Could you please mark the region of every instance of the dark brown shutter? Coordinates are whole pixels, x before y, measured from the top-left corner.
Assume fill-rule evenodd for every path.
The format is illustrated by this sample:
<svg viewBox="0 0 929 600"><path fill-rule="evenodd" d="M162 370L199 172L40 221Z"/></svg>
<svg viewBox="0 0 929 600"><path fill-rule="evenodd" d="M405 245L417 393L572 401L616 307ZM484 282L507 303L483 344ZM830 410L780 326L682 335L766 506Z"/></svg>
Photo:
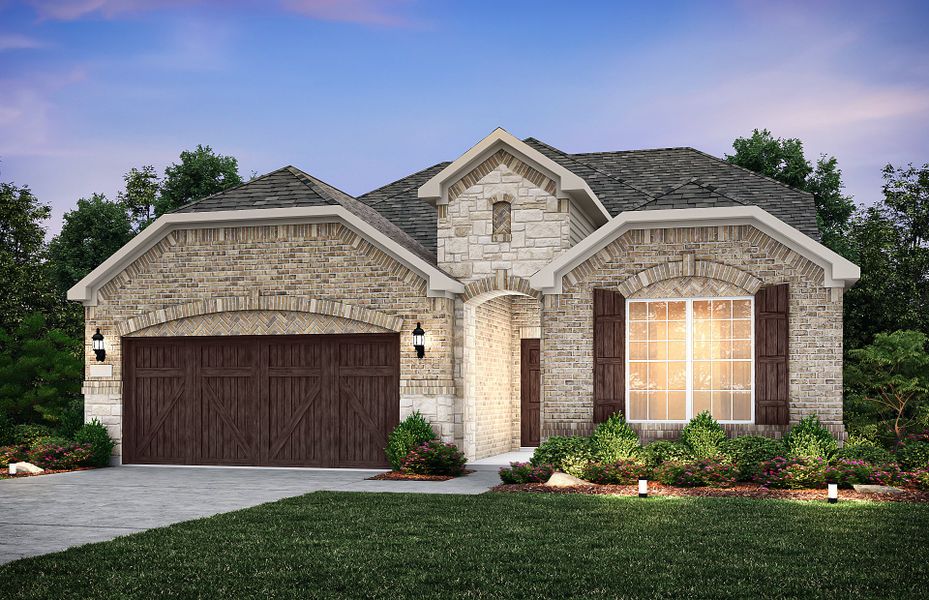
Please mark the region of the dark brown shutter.
<svg viewBox="0 0 929 600"><path fill-rule="evenodd" d="M789 421L788 408L789 398L788 353L789 318L788 309L788 284L762 287L755 295L755 360L756 364L755 387L755 420L756 424L786 425Z"/></svg>
<svg viewBox="0 0 929 600"><path fill-rule="evenodd" d="M625 297L617 292L601 289L594 289L593 301L594 313L594 423L604 422L613 413L624 413L625 401Z"/></svg>

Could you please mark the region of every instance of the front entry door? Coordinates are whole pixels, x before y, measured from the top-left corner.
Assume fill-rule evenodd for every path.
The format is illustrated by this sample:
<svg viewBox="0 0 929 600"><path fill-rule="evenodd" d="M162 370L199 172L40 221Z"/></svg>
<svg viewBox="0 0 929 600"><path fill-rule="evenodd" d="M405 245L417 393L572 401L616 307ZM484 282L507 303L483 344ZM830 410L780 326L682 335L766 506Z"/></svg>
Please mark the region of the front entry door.
<svg viewBox="0 0 929 600"><path fill-rule="evenodd" d="M539 445L540 441L541 415L540 390L541 379L540 366L540 339L521 339L521 386L521 447L534 447Z"/></svg>

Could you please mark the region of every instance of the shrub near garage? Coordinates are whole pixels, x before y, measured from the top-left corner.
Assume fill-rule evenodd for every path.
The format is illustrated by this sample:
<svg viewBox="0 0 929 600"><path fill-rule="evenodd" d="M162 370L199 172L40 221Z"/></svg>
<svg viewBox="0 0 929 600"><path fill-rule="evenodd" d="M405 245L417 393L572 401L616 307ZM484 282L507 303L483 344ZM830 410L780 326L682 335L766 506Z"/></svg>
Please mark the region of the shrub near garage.
<svg viewBox="0 0 929 600"><path fill-rule="evenodd" d="M530 461L534 466L549 465L555 469L582 478L584 469L591 463L593 459L588 438L579 436L551 436L536 449Z"/></svg>
<svg viewBox="0 0 929 600"><path fill-rule="evenodd" d="M466 461L464 454L454 444L444 443L438 440L431 440L411 450L401 464L401 472L410 474L431 475L440 475L457 476L462 474Z"/></svg>
<svg viewBox="0 0 929 600"><path fill-rule="evenodd" d="M500 467L499 475L502 482L508 484L546 483L551 476L554 470L550 465L544 465L534 466L529 463L523 462L511 462L509 467Z"/></svg>
<svg viewBox="0 0 929 600"><path fill-rule="evenodd" d="M24 460L46 470L68 470L87 465L91 454L90 445L72 444L67 445L47 444L37 446L26 453Z"/></svg>
<svg viewBox="0 0 929 600"><path fill-rule="evenodd" d="M82 425L75 435L75 442L89 446L92 451L88 460L89 466L102 467L108 466L115 443L111 439L105 426L98 419L94 419L89 423Z"/></svg>
<svg viewBox="0 0 929 600"><path fill-rule="evenodd" d="M419 411L415 411L397 425L389 435L385 454L393 470L400 470L403 462L411 450L437 437L431 426L425 419Z"/></svg>

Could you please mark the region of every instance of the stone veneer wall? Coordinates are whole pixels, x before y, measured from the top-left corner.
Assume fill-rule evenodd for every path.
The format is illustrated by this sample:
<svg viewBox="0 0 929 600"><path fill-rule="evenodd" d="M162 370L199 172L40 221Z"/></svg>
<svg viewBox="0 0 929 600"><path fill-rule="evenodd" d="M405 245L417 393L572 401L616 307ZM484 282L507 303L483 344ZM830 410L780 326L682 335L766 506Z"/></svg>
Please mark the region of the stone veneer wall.
<svg viewBox="0 0 929 600"><path fill-rule="evenodd" d="M424 280L340 224L308 224L183 230L170 233L101 289L97 307L85 307L85 418L98 418L106 424L117 443L121 440L121 354L119 336L152 334L213 335L223 331L267 334L327 331L349 332L372 329L401 331L401 411L406 411L415 406L434 419L433 424L446 440L460 439L461 415L452 407L455 394L452 353L454 312L453 300L427 297ZM97 326L107 338L107 365L112 365L112 376L91 377L90 365L97 365L88 340ZM418 359L406 339L419 320L427 332L427 351L425 359ZM297 322L287 320L296 312L316 315L295 317Z"/></svg>
<svg viewBox="0 0 929 600"><path fill-rule="evenodd" d="M462 179L468 186L456 184L450 191L449 204L438 211L437 252L439 266L453 276L466 281L492 276L499 270L506 270L518 277L528 277L549 262L561 251L571 246L571 225L567 199L560 200L554 196L554 182L505 153L497 153ZM499 200L511 201L511 239L494 239L492 232L492 205Z"/></svg>
<svg viewBox="0 0 929 600"><path fill-rule="evenodd" d="M628 298L634 292L644 297L655 297L677 292L693 296L730 295L737 291L752 296L759 285L789 283L789 358L790 422L815 413L840 439L845 436L842 419L842 291L822 286L822 269L751 226L718 227L635 230L626 233L564 277L564 294L547 296L543 308L543 435L587 434L592 428L593 357L592 344L592 290L597 287L623 291ZM682 426L670 424L637 426L644 440L676 436ZM784 427L728 426L733 433L779 435Z"/></svg>
<svg viewBox="0 0 929 600"><path fill-rule="evenodd" d="M475 307L475 361L477 377L475 383L475 445L474 458L482 458L512 450L511 361L511 327L512 303L510 297L499 297L487 301Z"/></svg>
<svg viewBox="0 0 929 600"><path fill-rule="evenodd" d="M518 449L521 445L521 339L541 338L541 304L536 298L525 296L511 296L511 357L510 361L511 379L511 449Z"/></svg>

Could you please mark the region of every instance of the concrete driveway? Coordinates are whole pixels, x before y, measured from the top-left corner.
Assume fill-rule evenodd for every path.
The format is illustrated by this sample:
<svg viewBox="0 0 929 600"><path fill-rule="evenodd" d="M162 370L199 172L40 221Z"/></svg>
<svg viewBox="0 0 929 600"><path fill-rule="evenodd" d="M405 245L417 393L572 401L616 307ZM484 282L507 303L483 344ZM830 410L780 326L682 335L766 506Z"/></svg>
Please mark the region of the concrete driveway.
<svg viewBox="0 0 929 600"><path fill-rule="evenodd" d="M476 494L484 492L498 482L495 469L484 468L466 476L445 482L409 482L365 481L379 471L335 469L281 469L123 466L111 468L0 481L0 564L24 557L48 553L87 543L102 541L148 529L244 508L316 491L342 491Z"/></svg>

